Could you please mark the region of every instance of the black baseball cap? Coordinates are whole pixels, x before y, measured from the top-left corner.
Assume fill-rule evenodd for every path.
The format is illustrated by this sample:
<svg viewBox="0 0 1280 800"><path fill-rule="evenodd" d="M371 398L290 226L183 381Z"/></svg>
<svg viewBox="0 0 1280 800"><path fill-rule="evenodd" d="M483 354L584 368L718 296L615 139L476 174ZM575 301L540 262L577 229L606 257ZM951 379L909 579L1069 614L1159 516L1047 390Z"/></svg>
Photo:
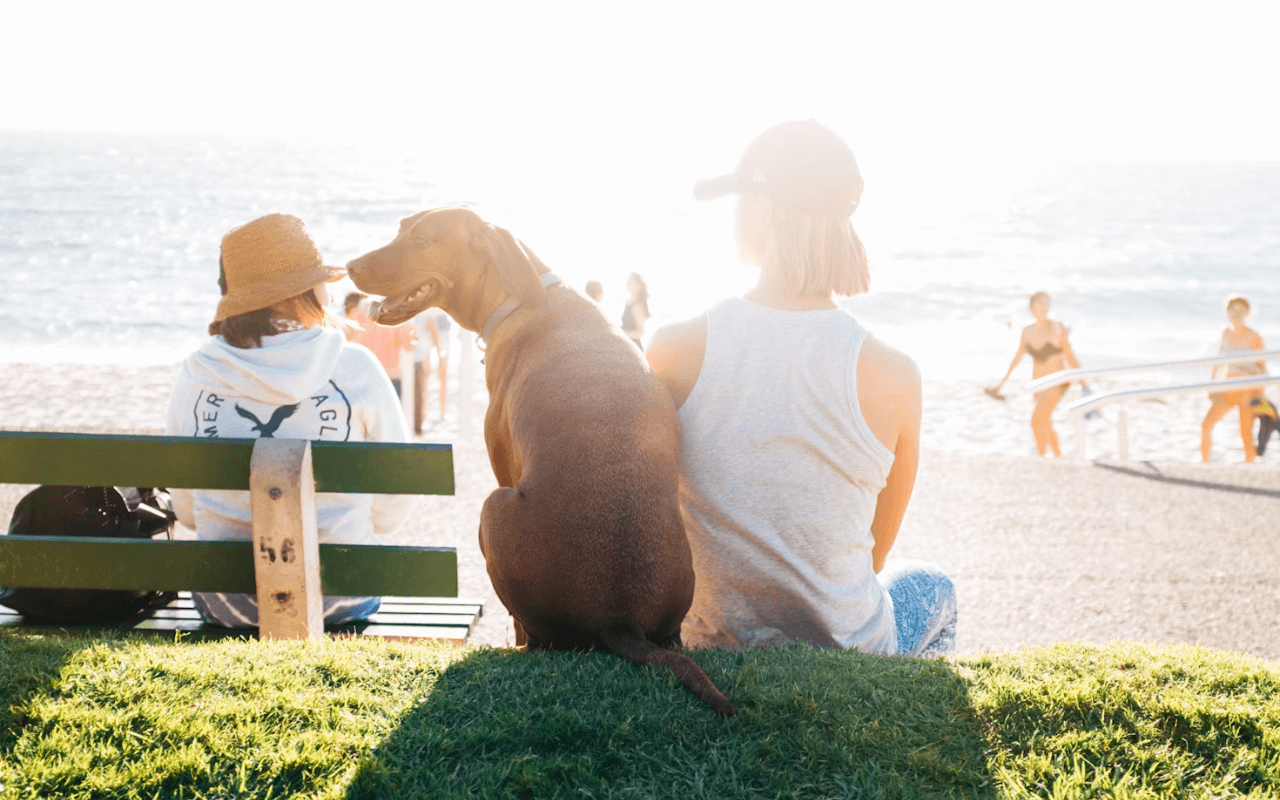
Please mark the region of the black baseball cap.
<svg viewBox="0 0 1280 800"><path fill-rule="evenodd" d="M863 181L851 150L831 131L813 120L781 123L765 131L748 146L734 172L727 175L700 181L693 186L696 199L705 200L745 191L757 191L768 195L775 202L800 211L823 211L850 214L856 209L863 189Z"/></svg>

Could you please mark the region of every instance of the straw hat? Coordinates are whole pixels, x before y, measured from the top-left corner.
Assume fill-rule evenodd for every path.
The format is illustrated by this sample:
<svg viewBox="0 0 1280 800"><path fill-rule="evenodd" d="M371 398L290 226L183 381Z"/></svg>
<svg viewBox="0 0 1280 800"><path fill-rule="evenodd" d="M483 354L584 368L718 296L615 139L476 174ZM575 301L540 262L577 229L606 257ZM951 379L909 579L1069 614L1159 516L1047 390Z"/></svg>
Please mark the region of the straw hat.
<svg viewBox="0 0 1280 800"><path fill-rule="evenodd" d="M324 266L318 249L307 233L303 222L295 216L277 213L264 216L228 232L221 241L221 256L225 287L223 296L217 307L215 320L219 321L270 306L321 284L341 279L347 273L341 268Z"/></svg>

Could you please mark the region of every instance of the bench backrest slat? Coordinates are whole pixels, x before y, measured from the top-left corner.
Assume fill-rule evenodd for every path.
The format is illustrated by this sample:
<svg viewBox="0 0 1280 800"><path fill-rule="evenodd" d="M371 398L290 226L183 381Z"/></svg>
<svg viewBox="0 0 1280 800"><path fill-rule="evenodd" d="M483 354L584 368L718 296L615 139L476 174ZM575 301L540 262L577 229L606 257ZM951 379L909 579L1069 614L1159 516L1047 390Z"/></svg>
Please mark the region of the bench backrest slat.
<svg viewBox="0 0 1280 800"><path fill-rule="evenodd" d="M254 439L205 439L183 437L0 431L0 483L75 485L157 486L158 487L247 490ZM312 458L317 492L339 492L454 495L455 488L451 445L312 441Z"/></svg>
<svg viewBox="0 0 1280 800"><path fill-rule="evenodd" d="M69 537L0 536L0 587L88 588L256 593L251 543L243 541L178 541ZM370 545L320 544L321 589L324 594L355 595L457 596L457 558L455 549Z"/></svg>

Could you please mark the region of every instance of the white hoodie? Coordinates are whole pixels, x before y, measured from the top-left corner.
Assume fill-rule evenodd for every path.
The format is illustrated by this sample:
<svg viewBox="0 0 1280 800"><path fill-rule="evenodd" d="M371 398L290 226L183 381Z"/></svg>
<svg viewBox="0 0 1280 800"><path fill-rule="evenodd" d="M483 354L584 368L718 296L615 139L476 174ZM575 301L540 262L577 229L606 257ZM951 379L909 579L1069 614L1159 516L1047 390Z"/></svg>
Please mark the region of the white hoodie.
<svg viewBox="0 0 1280 800"><path fill-rule="evenodd" d="M389 379L369 349L348 342L340 331L332 328L316 328L263 337L259 348L237 348L215 335L184 360L171 396L165 433L172 435L215 438L291 438L312 440L406 442L409 430ZM418 498L411 496L325 493L316 495L317 523L320 541L376 545L375 534L390 534L405 518ZM178 519L201 539L251 539L251 519L248 491L173 490Z"/></svg>

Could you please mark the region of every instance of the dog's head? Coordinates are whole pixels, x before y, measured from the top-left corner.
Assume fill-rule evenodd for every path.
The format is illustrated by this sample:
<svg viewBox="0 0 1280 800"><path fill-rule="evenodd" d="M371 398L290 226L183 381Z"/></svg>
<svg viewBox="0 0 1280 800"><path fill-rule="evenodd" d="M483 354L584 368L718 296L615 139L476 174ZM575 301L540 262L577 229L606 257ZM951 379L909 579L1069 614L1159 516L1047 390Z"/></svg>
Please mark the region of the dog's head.
<svg viewBox="0 0 1280 800"><path fill-rule="evenodd" d="M348 274L360 290L385 297L371 309L370 318L383 325L397 325L426 309L439 306L466 328L478 331L495 308L510 294L522 305L540 302L546 294L539 277L547 268L505 229L487 223L471 210L460 208L442 208L425 211L403 219L394 241L347 263Z"/></svg>

